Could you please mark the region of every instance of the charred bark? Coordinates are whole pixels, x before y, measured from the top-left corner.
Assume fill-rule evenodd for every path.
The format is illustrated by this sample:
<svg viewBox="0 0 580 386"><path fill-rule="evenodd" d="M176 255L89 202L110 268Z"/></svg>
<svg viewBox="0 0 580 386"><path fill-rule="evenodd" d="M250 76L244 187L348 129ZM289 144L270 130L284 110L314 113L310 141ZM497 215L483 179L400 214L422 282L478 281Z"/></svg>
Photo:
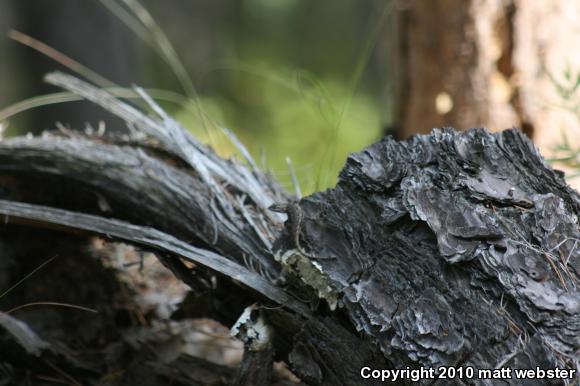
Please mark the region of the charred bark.
<svg viewBox="0 0 580 386"><path fill-rule="evenodd" d="M555 367L577 369L580 346L580 320L578 228L579 195L566 185L562 175L548 166L527 138L515 129L493 134L481 129L458 133L448 128L400 142L387 138L349 157L335 188L306 197L299 202L303 217L298 232L300 246L314 256L334 258L318 259L303 256L296 244L296 228L267 209L272 203L290 200L265 173L260 172L242 147L248 166L219 158L157 110L158 118L150 117L85 84L59 74L48 79L109 109L149 138L147 143L135 143L135 138L123 139L125 145L112 138L66 138L50 136L32 139L12 139L0 142L0 177L4 180L0 213L11 223L82 231L116 239L154 250L160 259L196 292L213 299L211 315L231 327L239 315L236 330L245 330L244 343L273 348L276 358L284 360L305 383L313 385L372 385L381 381L361 378L361 368L396 369L448 366L471 366L475 369ZM476 376L469 379L422 379L420 384L492 384ZM505 384L538 384L538 380L504 379ZM255 355L243 365L269 362ZM236 302L224 301L224 294L236 293ZM238 379L249 373L241 368Z"/></svg>

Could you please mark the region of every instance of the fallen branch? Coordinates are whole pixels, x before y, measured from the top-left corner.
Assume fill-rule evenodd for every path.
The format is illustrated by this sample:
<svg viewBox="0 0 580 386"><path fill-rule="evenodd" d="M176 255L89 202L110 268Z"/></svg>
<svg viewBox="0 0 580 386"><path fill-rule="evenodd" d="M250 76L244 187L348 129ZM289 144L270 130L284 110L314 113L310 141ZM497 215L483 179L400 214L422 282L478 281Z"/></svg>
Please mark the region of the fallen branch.
<svg viewBox="0 0 580 386"><path fill-rule="evenodd" d="M376 384L380 381L361 377L361 368L396 369L449 366L479 369L512 368L578 368L580 345L580 318L578 229L579 197L544 161L528 139L515 130L492 134L480 129L459 133L446 129L400 142L387 138L349 157L336 187L299 200L300 221L282 223L282 218L266 209L273 203L286 203L290 198L242 151L250 167L218 157L172 121L142 92L157 117L152 117L83 82L61 74L51 74L47 80L95 102L125 120L134 132L121 142L112 137L12 139L0 143L0 177L11 182L2 194L0 213L45 226L49 224L107 235L156 250L160 259L197 292L216 299L240 290L235 306L221 302L225 324L250 305L273 331L270 348L305 382L313 385ZM237 380L258 379L253 363L270 362L269 352L247 356ZM452 382L484 385L489 381L476 377ZM196 262L193 270L184 269L183 258ZM437 381L425 378L419 383L432 384Z"/></svg>

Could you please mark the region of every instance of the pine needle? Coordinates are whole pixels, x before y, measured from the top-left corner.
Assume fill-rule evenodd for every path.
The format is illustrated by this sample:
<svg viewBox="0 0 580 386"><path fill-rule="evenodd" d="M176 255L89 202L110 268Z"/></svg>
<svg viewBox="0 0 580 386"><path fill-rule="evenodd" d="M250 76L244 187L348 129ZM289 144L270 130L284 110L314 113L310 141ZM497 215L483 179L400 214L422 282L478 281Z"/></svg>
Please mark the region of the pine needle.
<svg viewBox="0 0 580 386"><path fill-rule="evenodd" d="M15 284L9 288L1 294L0 295L0 299L2 298L16 288L30 277L33 275L45 266L54 260L58 255L54 255L54 256L47 260L41 264L39 266L29 273Z"/></svg>

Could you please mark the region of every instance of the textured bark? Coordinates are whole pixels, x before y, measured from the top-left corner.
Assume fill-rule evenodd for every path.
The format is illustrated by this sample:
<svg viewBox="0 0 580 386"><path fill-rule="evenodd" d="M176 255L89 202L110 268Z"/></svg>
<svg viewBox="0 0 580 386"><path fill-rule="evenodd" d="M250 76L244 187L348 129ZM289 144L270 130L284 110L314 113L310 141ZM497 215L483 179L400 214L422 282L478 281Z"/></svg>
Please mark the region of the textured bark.
<svg viewBox="0 0 580 386"><path fill-rule="evenodd" d="M509 366L528 368L571 364L578 359L580 316L580 298L577 286L580 269L577 246L578 194L564 183L562 177L544 164L533 146L518 132L512 131L491 135L481 129L460 134L450 131L439 131L401 143L386 139L349 158L336 189L307 198L303 203L307 233L322 255L332 254L341 257L337 262L319 261L334 288L341 288L346 309L358 329L373 337L387 358L398 368L417 362L425 366L468 364L477 368L493 368L511 353ZM528 337L524 346L517 346L522 335Z"/></svg>
<svg viewBox="0 0 580 386"><path fill-rule="evenodd" d="M580 37L574 17L579 11L577 3L564 0L556 0L549 3L512 0L436 0L402 2L397 16L396 61L397 76L395 121L403 138L415 133L427 133L434 127L453 127L460 129L483 127L496 131L511 127L518 127L534 140L545 153L551 152L554 146L561 141L561 132L567 133L573 145L579 143L578 131L580 126L578 110L580 94L576 90L564 96L574 85L580 72L580 54L571 48L580 44Z"/></svg>
<svg viewBox="0 0 580 386"><path fill-rule="evenodd" d="M474 1L450 0L437 0L435 1L412 1L403 3L396 18L397 24L397 52L395 56L397 73L395 77L396 82L396 103L395 120L401 137L405 138L415 133L429 133L433 127L453 126L459 128L484 127L488 120L488 98L485 81L488 72L487 59L478 47L480 36L476 28L476 17L485 19L486 15L478 14L473 7ZM445 105L442 111L437 106L438 97L441 103L452 103L452 109Z"/></svg>
<svg viewBox="0 0 580 386"><path fill-rule="evenodd" d="M248 344L265 341L305 384L317 385L374 385L380 381L360 378L360 368L396 369L447 366L472 366L476 369L510 368L576 368L580 349L579 230L580 196L566 185L561 174L551 169L524 135L514 130L491 134L481 129L464 132L439 130L398 143L389 137L349 157L336 187L300 200L304 216L298 242L310 254L334 259L309 259L298 252L292 226L266 210L272 201L289 199L248 159L249 167L220 159L164 116L162 120L149 117L80 82L54 75L50 79L80 93L119 115L156 141L121 145L104 138L69 138L13 139L0 142L0 179L7 182L2 186L0 208L7 221L29 226L58 226L122 240L156 251L160 259L199 294L212 299L213 309L205 314L231 326L247 305L260 317L239 319L249 333L243 341ZM489 380L421 380L421 384L490 384ZM504 383L538 385L538 380L511 380ZM192 270L186 269L183 261L195 262ZM244 364L252 367L251 357Z"/></svg>
<svg viewBox="0 0 580 386"><path fill-rule="evenodd" d="M267 385L271 384L272 373L274 357L274 352L272 348L258 351L245 350L244 356L232 385L237 386Z"/></svg>

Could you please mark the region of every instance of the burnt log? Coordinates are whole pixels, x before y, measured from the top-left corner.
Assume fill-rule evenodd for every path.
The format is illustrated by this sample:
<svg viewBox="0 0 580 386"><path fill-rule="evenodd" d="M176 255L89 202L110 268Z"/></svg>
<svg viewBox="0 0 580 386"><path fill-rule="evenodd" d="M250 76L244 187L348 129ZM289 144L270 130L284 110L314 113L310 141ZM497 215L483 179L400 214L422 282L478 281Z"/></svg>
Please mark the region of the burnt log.
<svg viewBox="0 0 580 386"><path fill-rule="evenodd" d="M336 187L300 199L300 224L268 210L271 205L292 200L267 174L261 171L234 138L247 165L222 159L183 130L142 93L156 115L147 115L100 90L62 74L51 74L47 80L95 102L126 121L132 134L126 137L68 135L10 139L0 142L0 211L7 223L95 234L153 250L160 260L199 295L213 299L205 315L230 326L250 307L258 312L268 330L265 353L248 355L238 375L240 385L246 376L259 379L254 363L271 363L272 355L285 362L302 381L311 385L380 385L382 380L364 376L372 369L399 371L398 383L487 385L494 384L572 384L580 359L579 227L580 196L566 184L563 174L551 168L528 139L515 129L492 134L480 128L459 133L445 128L400 142L388 137L347 158ZM572 376L553 379L482 378L480 370L530 369L567 369ZM440 379L446 367L473 369L474 373ZM410 371L422 368L434 372L414 380ZM263 343L260 329L253 337Z"/></svg>

